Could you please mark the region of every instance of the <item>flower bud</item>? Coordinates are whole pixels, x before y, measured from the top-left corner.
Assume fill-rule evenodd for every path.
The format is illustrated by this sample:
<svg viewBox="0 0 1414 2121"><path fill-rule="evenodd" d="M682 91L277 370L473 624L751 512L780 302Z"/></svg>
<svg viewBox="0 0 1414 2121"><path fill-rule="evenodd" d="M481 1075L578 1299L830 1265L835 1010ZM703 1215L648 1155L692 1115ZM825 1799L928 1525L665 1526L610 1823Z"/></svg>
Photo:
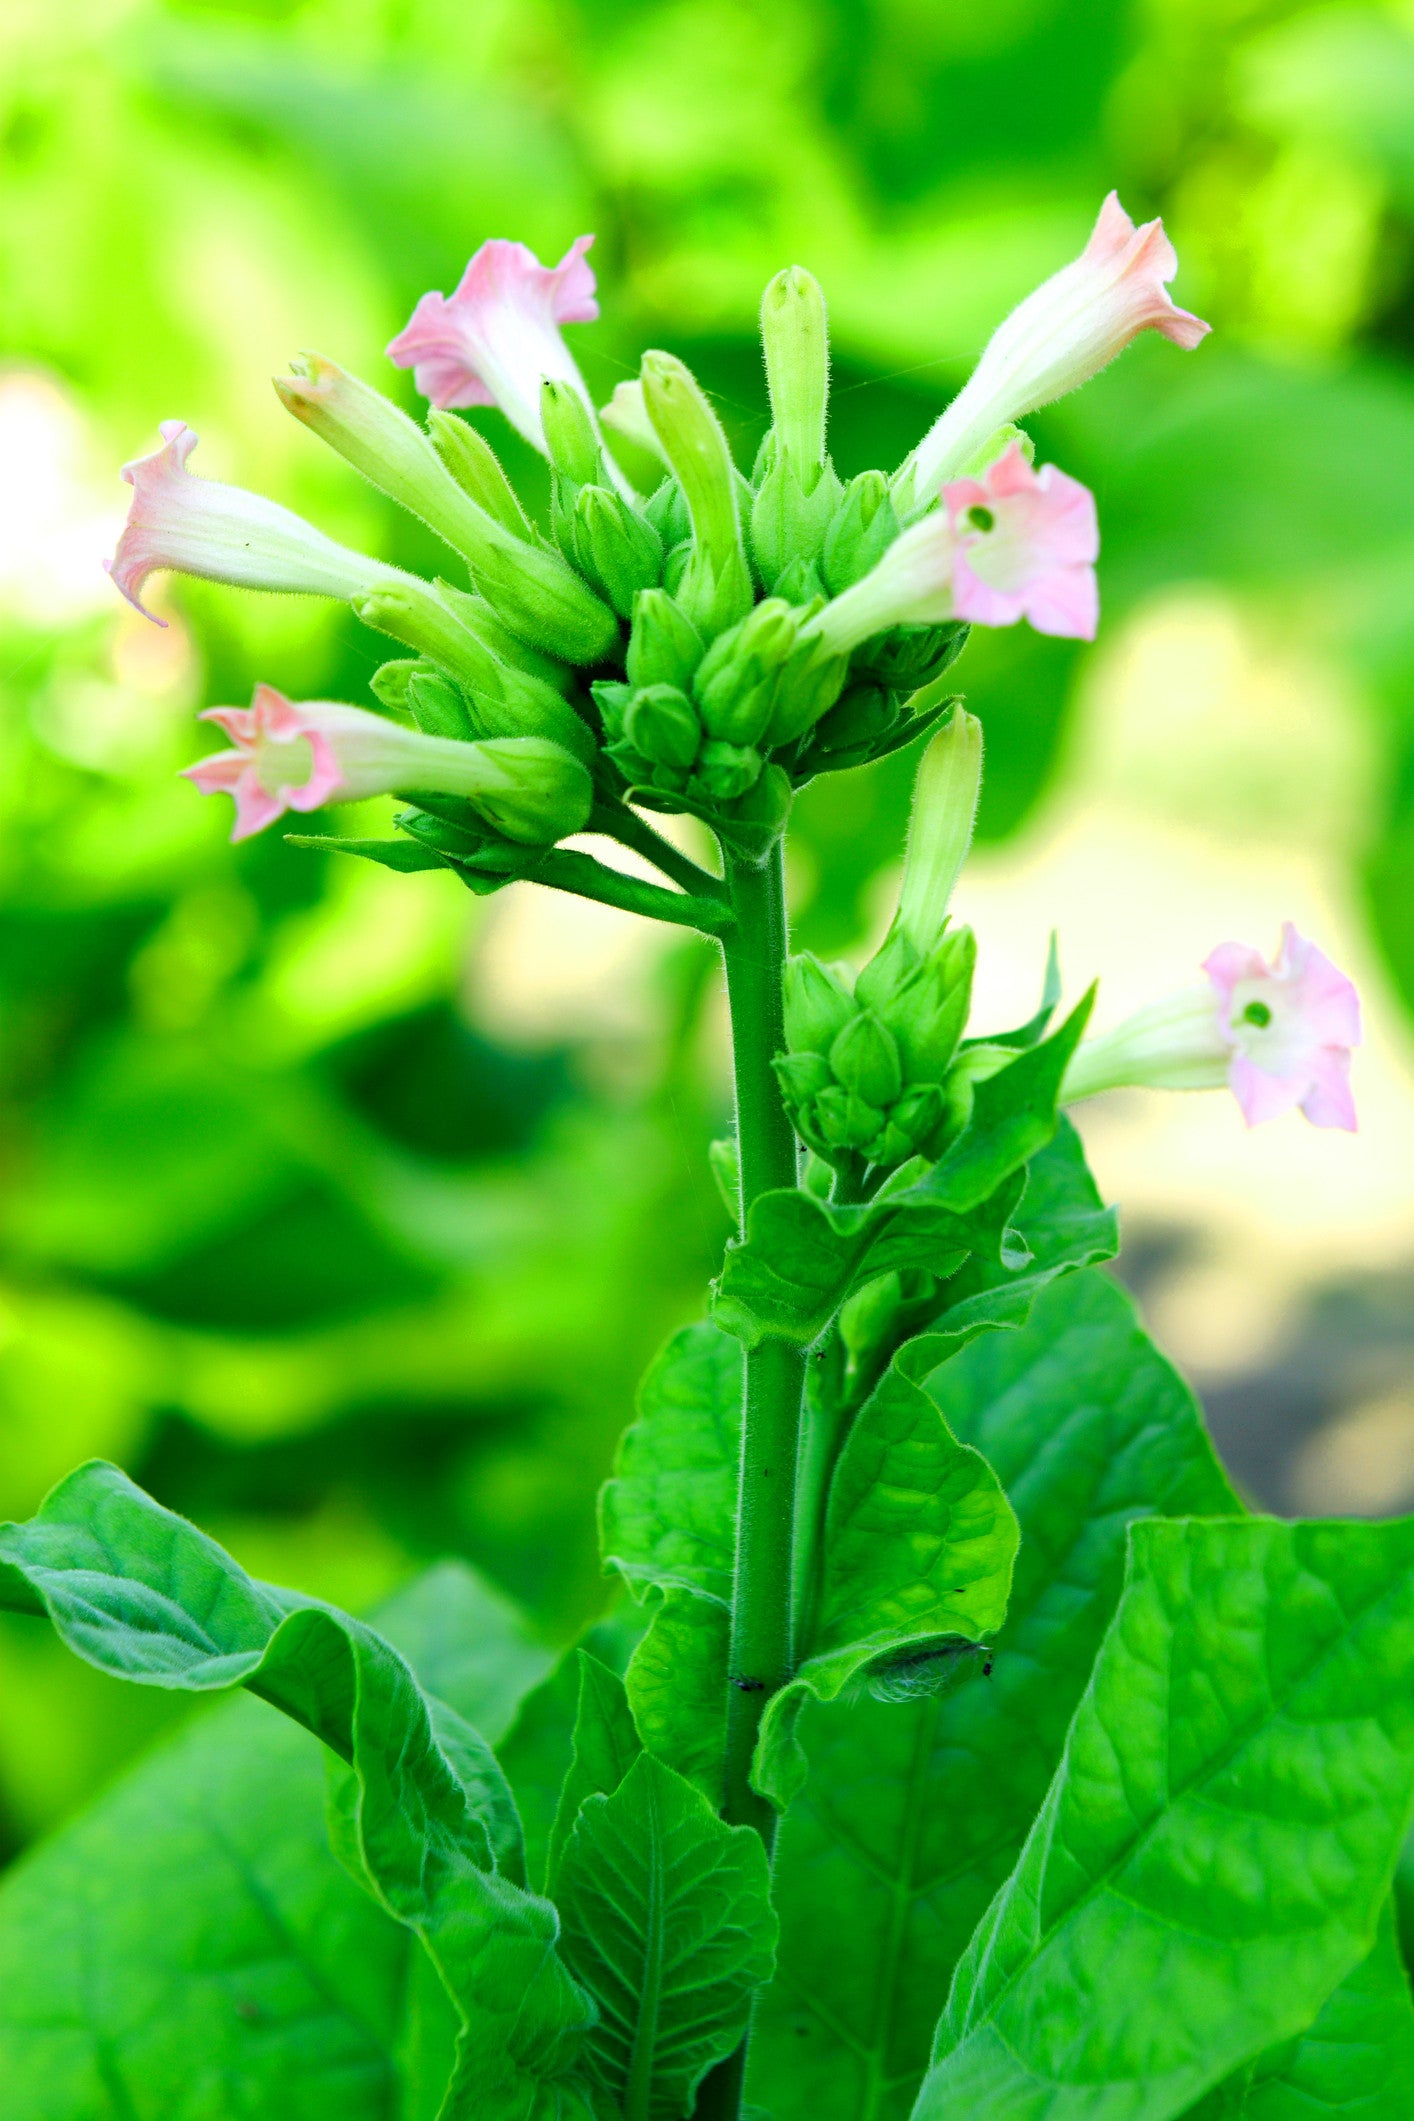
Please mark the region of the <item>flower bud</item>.
<svg viewBox="0 0 1414 2121"><path fill-rule="evenodd" d="M856 752L865 753L895 725L896 713L890 696L876 684L850 684L835 704L821 719L817 727L816 740L822 751L830 755Z"/></svg>
<svg viewBox="0 0 1414 2121"><path fill-rule="evenodd" d="M869 967L857 983L896 1037L907 1084L943 1083L965 1029L970 1007L976 950L973 932L966 927L946 933L935 949L886 992L868 978Z"/></svg>
<svg viewBox="0 0 1414 2121"><path fill-rule="evenodd" d="M828 1149L863 1153L879 1134L885 1123L883 1113L857 1094L833 1082L814 1099L814 1121Z"/></svg>
<svg viewBox="0 0 1414 2121"><path fill-rule="evenodd" d="M432 446L461 490L506 531L528 542L532 539L532 528L491 446L474 426L450 413L433 408L428 414L427 426Z"/></svg>
<svg viewBox="0 0 1414 2121"><path fill-rule="evenodd" d="M802 635L778 677L771 720L765 737L770 747L793 744L835 704L849 671L846 659L832 655L814 636Z"/></svg>
<svg viewBox="0 0 1414 2121"><path fill-rule="evenodd" d="M624 471L641 493L652 494L662 481L667 461L644 404L642 384L638 377L621 381L616 387L608 404L600 409L600 422L609 446Z"/></svg>
<svg viewBox="0 0 1414 2121"><path fill-rule="evenodd" d="M470 632L474 634L500 663L538 678L564 693L572 688L576 678L574 672L558 659L536 650L504 624L492 607L483 597L459 588L439 577L435 585L439 597Z"/></svg>
<svg viewBox="0 0 1414 2121"><path fill-rule="evenodd" d="M950 897L971 844L981 783L983 746L981 723L959 706L936 732L924 752L916 778L898 912L898 925L921 955L929 952L942 932Z"/></svg>
<svg viewBox="0 0 1414 2121"><path fill-rule="evenodd" d="M749 789L733 804L729 815L720 827L738 848L754 860L760 860L785 829L794 798L794 790L789 775L776 763L767 763Z"/></svg>
<svg viewBox="0 0 1414 2121"><path fill-rule="evenodd" d="M575 557L582 571L594 582L621 618L631 618L637 594L660 583L664 556L661 541L651 525L618 496L602 486L585 485L575 501L572 538Z"/></svg>
<svg viewBox="0 0 1414 2121"><path fill-rule="evenodd" d="M547 845L585 829L594 798L591 778L581 762L554 742L540 737L497 738L472 746L481 756L483 782L472 798L483 815L507 837L528 843Z"/></svg>
<svg viewBox="0 0 1414 2121"><path fill-rule="evenodd" d="M807 496L814 492L825 462L825 434L829 379L829 356L826 305L820 285L807 270L797 266L780 271L767 285L762 300L761 327L778 467L784 462L793 469L799 492Z"/></svg>
<svg viewBox="0 0 1414 2121"><path fill-rule="evenodd" d="M541 382L541 414L546 450L555 471L577 487L602 483L606 474L600 443L587 403L577 388L548 376Z"/></svg>
<svg viewBox="0 0 1414 2121"><path fill-rule="evenodd" d="M833 1075L841 1085L871 1105L882 1108L891 1105L902 1091L902 1073L897 1045L889 1032L872 1012L865 1011L854 1015L838 1034L831 1047L829 1057Z"/></svg>
<svg viewBox="0 0 1414 2121"><path fill-rule="evenodd" d="M762 759L754 748L712 739L703 745L696 764L694 782L706 796L717 802L731 802L747 793L761 775Z"/></svg>
<svg viewBox="0 0 1414 2121"><path fill-rule="evenodd" d="M418 728L427 735L471 741L478 735L465 699L457 686L439 672L414 665L407 684L407 704Z"/></svg>
<svg viewBox="0 0 1414 2121"><path fill-rule="evenodd" d="M822 572L830 594L836 597L871 571L897 536L900 528L883 472L872 470L857 475L845 490L825 536L821 558Z"/></svg>
<svg viewBox="0 0 1414 2121"><path fill-rule="evenodd" d="M751 608L754 600L738 519L736 474L722 427L695 379L682 363L664 352L646 353L642 369L644 400L649 418L686 499L692 525L693 548L676 596L700 631L715 635Z"/></svg>
<svg viewBox="0 0 1414 2121"><path fill-rule="evenodd" d="M414 673L432 669L431 665L417 658L386 661L369 679L370 689L382 705L394 714L411 715L409 700L409 684Z"/></svg>
<svg viewBox="0 0 1414 2121"><path fill-rule="evenodd" d="M634 600L632 626L626 660L627 676L633 685L669 684L686 692L703 657L703 644L691 622L663 589L651 588L640 591Z"/></svg>
<svg viewBox="0 0 1414 2121"><path fill-rule="evenodd" d="M783 1094L791 1105L804 1106L834 1080L828 1059L817 1052L794 1052L776 1057L773 1064L781 1084Z"/></svg>
<svg viewBox="0 0 1414 2121"><path fill-rule="evenodd" d="M384 395L321 356L305 352L291 362L291 375L274 379L274 388L287 410L330 445L376 487L427 524L456 551L464 552L477 535L477 512L425 433Z"/></svg>
<svg viewBox="0 0 1414 2121"><path fill-rule="evenodd" d="M836 1039L855 1015L854 997L837 972L821 963L812 953L794 954L788 961L784 984L785 1023L788 1048L793 1053L812 1053L828 1057Z"/></svg>
<svg viewBox="0 0 1414 2121"><path fill-rule="evenodd" d="M786 579L794 580L797 567L814 565L820 558L828 530L836 512L841 492L840 481L827 462L808 493L803 489L794 461L782 452L775 460L754 497L750 515L752 551L759 574L769 588Z"/></svg>
<svg viewBox="0 0 1414 2121"><path fill-rule="evenodd" d="M687 696L670 685L658 684L636 690L624 716L624 733L634 748L652 763L687 771L697 759L702 737L701 725Z"/></svg>
<svg viewBox="0 0 1414 2121"><path fill-rule="evenodd" d="M600 662L613 648L619 635L615 616L559 555L540 546L522 543L486 518L484 541L475 555L467 555L477 589L508 627L535 647L574 665Z"/></svg>

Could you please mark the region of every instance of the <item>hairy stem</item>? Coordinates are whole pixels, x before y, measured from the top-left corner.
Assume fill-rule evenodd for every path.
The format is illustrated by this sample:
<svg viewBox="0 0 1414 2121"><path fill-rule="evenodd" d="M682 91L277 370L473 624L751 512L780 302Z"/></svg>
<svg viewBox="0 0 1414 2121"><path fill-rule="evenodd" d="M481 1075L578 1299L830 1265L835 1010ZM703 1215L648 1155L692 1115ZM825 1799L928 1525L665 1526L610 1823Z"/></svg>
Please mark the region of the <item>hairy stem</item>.
<svg viewBox="0 0 1414 2121"><path fill-rule="evenodd" d="M770 1845L775 1814L750 1786L750 1768L762 1715L771 1698L792 1676L792 1558L796 1464L805 1364L804 1351L771 1337L747 1354L741 1479L729 1668L725 1817L755 1826ZM762 868L727 860L735 924L723 939L731 1011L741 1178L742 1227L758 1194L797 1182L797 1146L771 1061L785 1048L783 982L787 943L782 854L779 843Z"/></svg>

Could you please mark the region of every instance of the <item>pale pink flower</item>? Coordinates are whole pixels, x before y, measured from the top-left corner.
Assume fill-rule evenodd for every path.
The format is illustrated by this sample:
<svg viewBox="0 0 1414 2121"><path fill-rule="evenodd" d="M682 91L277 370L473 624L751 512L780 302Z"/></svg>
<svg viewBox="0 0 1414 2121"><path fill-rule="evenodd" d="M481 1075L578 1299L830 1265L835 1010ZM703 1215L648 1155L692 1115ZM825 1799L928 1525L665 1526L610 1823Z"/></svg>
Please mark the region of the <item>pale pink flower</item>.
<svg viewBox="0 0 1414 2121"><path fill-rule="evenodd" d="M1231 1053L1228 1080L1249 1127L1297 1106L1314 1125L1355 1131L1357 1121L1350 1085L1350 1050L1361 1042L1360 1003L1353 983L1289 921L1284 924L1276 962L1269 966L1255 948L1233 942L1220 945L1203 963L1217 999L1220 1031Z"/></svg>
<svg viewBox="0 0 1414 2121"><path fill-rule="evenodd" d="M1035 472L1016 443L979 478L956 481L944 489L944 507L924 516L899 535L871 572L832 601L805 630L820 634L833 654L846 654L866 639L895 627L939 624L958 617L999 627L1025 616L1039 632L1092 639L1097 622L1098 602L1094 570L1099 540L1093 496L1082 484L1051 466Z"/></svg>
<svg viewBox="0 0 1414 2121"><path fill-rule="evenodd" d="M896 485L905 506L935 490L941 479L965 470L997 430L1081 386L1114 359L1139 332L1152 327L1184 350L1195 348L1211 326L1173 303L1165 285L1177 272L1177 256L1160 219L1136 228L1113 191L1108 194L1083 253L1029 294L995 331L970 379L899 473Z"/></svg>
<svg viewBox="0 0 1414 2121"><path fill-rule="evenodd" d="M1117 1086L1192 1089L1231 1087L1249 1127L1298 1107L1313 1125L1355 1130L1357 1122L1350 1086L1350 1050L1361 1041L1359 1000L1353 983L1287 921L1276 961L1270 966L1255 948L1234 942L1221 945L1204 962L1207 984L1186 989L1143 1007L1113 1031L1081 1044L1067 1072L1062 1094L1067 1103Z"/></svg>
<svg viewBox="0 0 1414 2121"><path fill-rule="evenodd" d="M569 383L590 404L580 372L561 335L561 324L596 321L595 275L583 256L595 239L589 234L576 239L557 266L545 267L523 243L492 238L477 249L452 297L429 291L418 302L408 324L386 349L398 366L413 369L418 390L438 409L496 404L534 447L545 452L539 391L543 378Z"/></svg>
<svg viewBox="0 0 1414 2121"><path fill-rule="evenodd" d="M469 799L496 828L514 839L541 844L580 830L588 818L593 788L583 764L554 742L540 737L496 738L473 742L431 736L347 704L321 701L293 703L273 687L257 684L250 709L214 708L203 714L234 740L235 748L200 761L185 773L203 793L230 793L237 810L231 838L238 841L264 829L287 811L308 812L330 802L356 801L376 795L430 791Z"/></svg>
<svg viewBox="0 0 1414 2121"><path fill-rule="evenodd" d="M142 588L152 571L166 569L250 588L350 598L365 592L393 571L333 541L297 515L265 497L190 473L186 466L199 437L183 421L162 422L163 448L122 467L122 478L134 488L134 499L113 559L104 564L123 595L147 617L156 618L141 602Z"/></svg>
<svg viewBox="0 0 1414 2121"><path fill-rule="evenodd" d="M978 478L963 478L944 487L943 499L955 543L953 593L956 616L987 626L1008 626L1024 616L1036 630L1050 635L1094 639L1098 620L1098 594L1095 571L1100 538L1093 495L1084 485L1051 465L1035 471L1016 442Z"/></svg>

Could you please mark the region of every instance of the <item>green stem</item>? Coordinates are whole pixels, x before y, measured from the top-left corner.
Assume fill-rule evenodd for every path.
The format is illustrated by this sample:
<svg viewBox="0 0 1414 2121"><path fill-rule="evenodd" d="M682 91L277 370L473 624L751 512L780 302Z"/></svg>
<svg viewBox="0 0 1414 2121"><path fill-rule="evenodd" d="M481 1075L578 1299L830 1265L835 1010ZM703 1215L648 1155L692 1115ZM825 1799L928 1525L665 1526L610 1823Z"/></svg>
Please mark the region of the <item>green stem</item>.
<svg viewBox="0 0 1414 2121"><path fill-rule="evenodd" d="M553 848L529 872L536 882L676 925L696 928L703 933L724 936L732 927L733 913L718 895L709 898L672 891L611 869L577 849Z"/></svg>
<svg viewBox="0 0 1414 2121"><path fill-rule="evenodd" d="M773 1810L750 1786L750 1769L764 1708L792 1675L792 1560L796 1466L806 1353L783 1340L768 1338L747 1353L740 1494L730 1647L725 1818L755 1826L770 1847L776 1826ZM787 945L782 852L779 842L760 869L726 856L735 922L723 939L732 1022L743 1230L753 1201L765 1191L796 1186L798 1170L797 1147L772 1063L785 1048L783 985Z"/></svg>
<svg viewBox="0 0 1414 2121"><path fill-rule="evenodd" d="M691 896L719 899L725 903L727 895L722 882L675 846L625 803L600 799L595 802L587 829L600 832L642 855Z"/></svg>

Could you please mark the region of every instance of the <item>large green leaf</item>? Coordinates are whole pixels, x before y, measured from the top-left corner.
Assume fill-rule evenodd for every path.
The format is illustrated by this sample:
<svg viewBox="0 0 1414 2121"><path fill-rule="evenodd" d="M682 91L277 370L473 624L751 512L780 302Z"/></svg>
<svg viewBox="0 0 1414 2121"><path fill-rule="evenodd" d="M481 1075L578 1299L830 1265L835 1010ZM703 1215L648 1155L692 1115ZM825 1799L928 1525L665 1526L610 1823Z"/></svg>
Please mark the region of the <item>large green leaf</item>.
<svg viewBox="0 0 1414 2121"><path fill-rule="evenodd" d="M1190 2111L1184 2121L1338 2121L1395 2121L1414 2112L1414 2004L1399 1948L1392 1902L1382 1912L1374 1949L1339 1984L1306 2031L1248 2064Z"/></svg>
<svg viewBox="0 0 1414 2121"><path fill-rule="evenodd" d="M384 1908L421 1937L457 2010L460 2024L456 2070L442 2109L447 2121L474 2114L524 2117L592 2111L570 2074L594 2012L556 1954L556 1913L496 1872L493 1854L497 1823L462 1783L436 1737L430 1705L403 1659L374 1631L332 1610L254 1582L210 1539L145 1497L116 1468L91 1465L62 1482L33 1521L0 1530L0 1600L20 1610L47 1611L62 1637L85 1658L119 1677L200 1692L244 1684L318 1736L357 1776L357 1800L345 1809L345 1826L360 1871Z"/></svg>
<svg viewBox="0 0 1414 2121"><path fill-rule="evenodd" d="M1266 1520L1155 1520L1133 1526L1125 1587L1051 1787L1018 1861L960 1962L915 2113L918 2121L969 2113L1169 2121L1253 2055L1304 2030L1339 1982L1370 1952L1414 1799L1414 1522L1289 1525Z"/></svg>
<svg viewBox="0 0 1414 2121"><path fill-rule="evenodd" d="M327 1847L320 1748L265 1704L245 1695L213 1707L13 1871L0 1889L0 2079L23 2121L388 2121L431 2121L452 2069L454 2018L429 1960L406 1928L391 1919L341 1871ZM423 1683L492 1736L499 1736L514 1699L546 1662L510 1606L469 1571L450 1563L430 1571L380 1612L379 1627L409 1658Z"/></svg>
<svg viewBox="0 0 1414 2121"><path fill-rule="evenodd" d="M722 1801L726 1740L730 1615L729 1606L716 1599L670 1583L657 1594L649 1625L629 1664L625 1677L629 1703L645 1748L697 1786L718 1809Z"/></svg>
<svg viewBox="0 0 1414 2121"><path fill-rule="evenodd" d="M600 1497L601 1543L606 1567L616 1568L640 1596L645 1584L681 1584L728 1603L731 1595L743 1384L743 1356L736 1340L704 1321L675 1333L649 1368L639 1389L637 1418L621 1439L613 1475Z"/></svg>
<svg viewBox="0 0 1414 2121"><path fill-rule="evenodd" d="M570 1762L559 1795L548 1851L547 1876L549 1889L553 1891L563 1853L585 1799L594 1794L611 1795L642 1750L622 1679L582 1649L575 1654L579 1691Z"/></svg>
<svg viewBox="0 0 1414 2121"><path fill-rule="evenodd" d="M745 1240L729 1245L714 1304L715 1320L750 1347L769 1334L809 1345L851 1293L886 1272L917 1269L943 1276L955 1272L972 1254L1006 1271L1020 1272L1030 1257L1009 1225L1024 1186L1024 1167L1055 1136L1058 1099L1063 1073L1088 1017L1092 997L1087 996L1058 1031L976 1087L970 1120L948 1152L918 1180L887 1187L882 1196L864 1205L833 1206L802 1190L768 1192L752 1203Z"/></svg>
<svg viewBox="0 0 1414 2121"><path fill-rule="evenodd" d="M991 1678L976 1659L960 1663L948 1691L911 1702L810 1705L799 1729L812 1773L779 1830L775 1886L783 1924L779 1975L762 2004L753 2046L753 2088L780 2121L898 2121L911 2106L955 1964L976 1922L1012 1866L1059 1760L1067 1727L1120 1592L1126 1527L1137 1515L1225 1512L1235 1507L1187 1388L1139 1330L1131 1304L1106 1276L1088 1272L1044 1291L1022 1330L977 1339L929 1381L956 1435L986 1453L1019 1516L1022 1540ZM1052 1149L1031 1167L1068 1198Z"/></svg>
<svg viewBox="0 0 1414 2121"><path fill-rule="evenodd" d="M734 2051L745 2032L753 1994L771 1975L776 1933L764 1844L752 1828L725 1826L698 1791L649 1754L641 1754L613 1793L586 1799L561 1863L558 1885L566 1960L599 2005L599 2022L589 2036L588 2055L605 2089L622 2104L625 2121L674 2121L690 2112L695 2090L708 2069Z"/></svg>

